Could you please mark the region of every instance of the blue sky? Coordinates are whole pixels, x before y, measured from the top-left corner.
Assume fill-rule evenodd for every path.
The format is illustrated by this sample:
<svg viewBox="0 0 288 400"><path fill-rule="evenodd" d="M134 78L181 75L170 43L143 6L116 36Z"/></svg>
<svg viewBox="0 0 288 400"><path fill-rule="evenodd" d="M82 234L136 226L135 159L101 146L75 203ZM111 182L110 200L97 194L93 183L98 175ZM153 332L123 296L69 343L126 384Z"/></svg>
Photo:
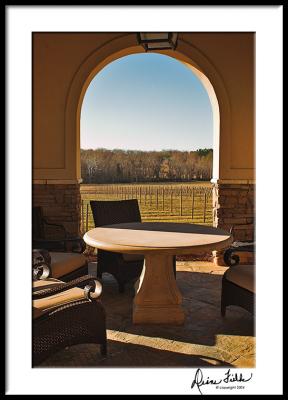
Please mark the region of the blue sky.
<svg viewBox="0 0 288 400"><path fill-rule="evenodd" d="M183 150L195 150L199 148L209 148L213 147L212 136L212 109L206 90L198 79L185 65L170 57L153 53L146 53L127 56L119 59L109 64L94 77L86 91L81 110L81 149L94 148L145 150L162 150L166 149Z"/></svg>

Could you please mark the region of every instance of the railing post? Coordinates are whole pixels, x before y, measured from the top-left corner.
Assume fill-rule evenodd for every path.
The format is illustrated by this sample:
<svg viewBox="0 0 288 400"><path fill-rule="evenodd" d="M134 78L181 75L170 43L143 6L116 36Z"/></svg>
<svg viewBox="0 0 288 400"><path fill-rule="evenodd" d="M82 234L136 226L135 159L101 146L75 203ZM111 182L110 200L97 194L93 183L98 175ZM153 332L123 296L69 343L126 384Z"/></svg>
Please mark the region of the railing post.
<svg viewBox="0 0 288 400"><path fill-rule="evenodd" d="M205 224L206 220L206 204L207 196L205 188L204 190L204 212L203 221Z"/></svg>
<svg viewBox="0 0 288 400"><path fill-rule="evenodd" d="M81 203L81 230L83 234L84 232L84 201L82 198Z"/></svg>
<svg viewBox="0 0 288 400"><path fill-rule="evenodd" d="M180 194L180 216L182 216L182 187L181 185Z"/></svg>
<svg viewBox="0 0 288 400"><path fill-rule="evenodd" d="M87 202L86 209L86 233L88 230L88 204Z"/></svg>
<svg viewBox="0 0 288 400"><path fill-rule="evenodd" d="M158 188L156 188L156 205L158 211Z"/></svg>
<svg viewBox="0 0 288 400"><path fill-rule="evenodd" d="M195 191L194 187L193 186L192 193L192 222L194 218L194 209L195 195L194 191Z"/></svg>

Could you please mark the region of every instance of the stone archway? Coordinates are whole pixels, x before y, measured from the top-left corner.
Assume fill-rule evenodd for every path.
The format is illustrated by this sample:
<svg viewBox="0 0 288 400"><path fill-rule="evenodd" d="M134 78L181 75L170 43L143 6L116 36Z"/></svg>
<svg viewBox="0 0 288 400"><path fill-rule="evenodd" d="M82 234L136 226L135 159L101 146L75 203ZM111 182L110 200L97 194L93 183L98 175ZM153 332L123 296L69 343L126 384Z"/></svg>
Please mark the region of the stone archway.
<svg viewBox="0 0 288 400"><path fill-rule="evenodd" d="M219 218L217 217L218 203L217 199L218 195L217 186L217 182L219 178L220 166L225 169L225 151L223 154L224 159L220 165L220 146L229 143L230 117L230 109L228 96L221 78L213 65L200 50L180 40L179 39L177 51L168 50L164 51L159 51L158 53L172 57L183 63L195 74L205 87L211 103L213 114L213 180L215 187L213 199L213 222L214 226L219 226ZM83 61L74 77L69 89L65 110L65 124L66 136L69 136L75 140L76 150L76 158L77 178L81 179L80 154L80 116L83 99L86 91L90 83L97 73L107 65L117 59L131 54L144 53L142 46L127 46L127 37L122 37L116 39L90 54L88 58Z"/></svg>
<svg viewBox="0 0 288 400"><path fill-rule="evenodd" d="M117 58L134 53L143 52L143 48L137 45L136 33L93 32L57 33L41 33L33 34L33 204L43 206L44 214L54 222L62 223L70 233L75 234L80 230L80 114L82 100L87 86L96 73L106 65ZM207 89L214 112L214 151L213 174L214 194L213 213L214 225L230 230L231 225L239 225L234 239L247 241L254 238L255 170L254 160L255 138L255 111L254 86L255 78L254 65L255 35L251 33L192 32L179 34L177 50L158 52L175 58L194 70Z"/></svg>

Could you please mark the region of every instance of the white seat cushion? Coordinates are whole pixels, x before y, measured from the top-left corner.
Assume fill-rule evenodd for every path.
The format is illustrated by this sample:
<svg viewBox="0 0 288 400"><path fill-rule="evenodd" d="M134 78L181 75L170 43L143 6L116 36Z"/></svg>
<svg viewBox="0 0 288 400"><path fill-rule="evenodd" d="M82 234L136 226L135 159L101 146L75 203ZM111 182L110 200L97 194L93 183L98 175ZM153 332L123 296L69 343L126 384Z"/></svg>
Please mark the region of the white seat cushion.
<svg viewBox="0 0 288 400"><path fill-rule="evenodd" d="M37 300L33 300L33 318L38 318L44 313L49 311L57 307L74 301L81 300L85 299L85 294L83 289L75 287L76 288L69 289L60 293ZM47 279L45 280L41 280L33 281L33 288L45 288L56 286L64 282L62 282L56 279Z"/></svg>
<svg viewBox="0 0 288 400"><path fill-rule="evenodd" d="M235 284L254 293L255 293L255 266L253 265L236 265L238 266L231 267L228 269L225 275L226 279Z"/></svg>
<svg viewBox="0 0 288 400"><path fill-rule="evenodd" d="M51 258L51 268L52 272L51 276L54 278L59 278L74 271L78 269L86 264L86 259L84 255L78 253L54 252L50 252Z"/></svg>

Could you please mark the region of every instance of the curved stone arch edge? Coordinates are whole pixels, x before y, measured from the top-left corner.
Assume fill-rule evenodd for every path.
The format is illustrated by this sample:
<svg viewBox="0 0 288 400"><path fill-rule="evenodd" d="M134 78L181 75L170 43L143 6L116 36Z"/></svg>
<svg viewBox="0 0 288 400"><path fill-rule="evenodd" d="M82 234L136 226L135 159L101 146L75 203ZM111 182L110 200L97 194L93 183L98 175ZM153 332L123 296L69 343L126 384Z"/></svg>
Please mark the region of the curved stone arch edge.
<svg viewBox="0 0 288 400"><path fill-rule="evenodd" d="M127 36L132 36L128 34L119 38L114 39L105 45L91 53L82 63L75 74L68 93L65 110L65 138L75 139L76 159L76 176L78 181L81 181L80 152L80 117L83 100L88 87L95 76L106 66L110 63L120 58L133 54L144 53L144 49L138 45L131 45L127 47ZM206 90L210 100L213 113L213 180L219 180L219 159L221 143L221 138L229 143L230 115L230 107L228 95L221 78L218 72L208 59L195 47L183 41L179 40L177 51L169 50L155 52L174 58L179 61L193 72L201 82ZM75 163L75 159L71 159L71 154L66 154L66 160ZM230 166L230 160L226 159L222 163L222 165ZM221 157L229 157L225 152ZM191 57L191 52L193 55L193 60ZM113 44L113 50L110 48Z"/></svg>

